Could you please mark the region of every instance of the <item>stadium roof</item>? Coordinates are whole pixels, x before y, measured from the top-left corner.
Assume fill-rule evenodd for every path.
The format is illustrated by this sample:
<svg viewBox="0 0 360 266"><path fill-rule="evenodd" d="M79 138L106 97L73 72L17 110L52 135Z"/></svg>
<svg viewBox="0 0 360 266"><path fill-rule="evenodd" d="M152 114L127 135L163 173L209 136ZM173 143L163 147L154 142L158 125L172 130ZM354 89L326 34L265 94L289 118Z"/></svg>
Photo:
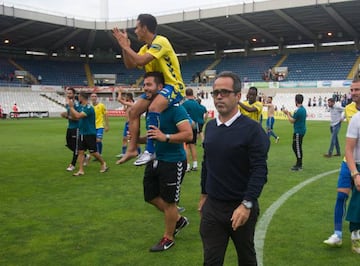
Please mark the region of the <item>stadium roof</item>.
<svg viewBox="0 0 360 266"><path fill-rule="evenodd" d="M318 44L330 42L354 42L359 48L360 24L360 17L358 13L360 9L360 1L348 0L301 0L293 1L271 0L263 2L246 3L208 9L202 9L165 15L157 17L159 25L158 33L168 37L172 43L177 53L185 53L190 54L203 51L216 51L292 45L299 44ZM65 17L57 16L0 5L0 53L22 53L27 50L43 52L50 54L55 52L60 55L73 54L117 54L121 52L118 45L112 36L111 29L116 26L120 28L129 28L128 33L136 50L140 46L133 31L137 18L120 21L88 21ZM10 40L6 44L5 40ZM69 48L73 46L73 51Z"/></svg>

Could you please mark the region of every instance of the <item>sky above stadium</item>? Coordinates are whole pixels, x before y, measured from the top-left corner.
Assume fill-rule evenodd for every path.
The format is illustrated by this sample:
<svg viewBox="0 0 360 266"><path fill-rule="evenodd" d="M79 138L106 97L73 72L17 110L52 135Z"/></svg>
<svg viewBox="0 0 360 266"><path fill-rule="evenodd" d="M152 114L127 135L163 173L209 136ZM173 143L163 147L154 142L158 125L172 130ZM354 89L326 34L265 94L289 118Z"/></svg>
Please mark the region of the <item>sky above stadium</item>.
<svg viewBox="0 0 360 266"><path fill-rule="evenodd" d="M0 2L0 4L42 12L71 17L75 17L81 19L87 19L92 20L97 19L102 20L106 18L110 20L117 20L137 17L138 13L150 13L155 15L159 15L172 13L185 10L185 11L198 9L199 8L207 8L237 4L245 2L252 2L253 0L244 0L239 1L223 0L179 0L155 0L151 1L145 0L63 0L59 1L41 0L5 0ZM254 0L256 2L264 1L266 0ZM108 8L103 4L107 2L108 4Z"/></svg>

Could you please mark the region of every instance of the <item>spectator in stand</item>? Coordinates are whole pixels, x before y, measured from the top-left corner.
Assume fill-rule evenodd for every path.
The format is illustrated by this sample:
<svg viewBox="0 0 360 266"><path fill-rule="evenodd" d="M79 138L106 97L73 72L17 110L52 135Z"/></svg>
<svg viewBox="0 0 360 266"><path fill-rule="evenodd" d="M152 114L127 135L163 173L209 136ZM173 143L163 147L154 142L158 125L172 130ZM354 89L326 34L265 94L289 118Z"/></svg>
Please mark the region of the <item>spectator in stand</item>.
<svg viewBox="0 0 360 266"><path fill-rule="evenodd" d="M321 107L322 105L322 99L321 94L318 98L318 106Z"/></svg>
<svg viewBox="0 0 360 266"><path fill-rule="evenodd" d="M1 105L0 106L0 119L3 118L3 109Z"/></svg>
<svg viewBox="0 0 360 266"><path fill-rule="evenodd" d="M268 71L267 72L267 78L266 76L267 79L265 80L270 81L273 79L272 67L269 67Z"/></svg>
<svg viewBox="0 0 360 266"><path fill-rule="evenodd" d="M19 113L18 115L19 109L16 103L15 102L12 108L13 113L13 117L18 119L19 117Z"/></svg>
<svg viewBox="0 0 360 266"><path fill-rule="evenodd" d="M328 106L327 101L328 101L327 97L324 97L323 100L323 104L325 108L326 111L328 111ZM335 102L335 99L334 100Z"/></svg>
<svg viewBox="0 0 360 266"><path fill-rule="evenodd" d="M341 106L344 107L348 104L348 102L345 95L341 97Z"/></svg>
<svg viewBox="0 0 360 266"><path fill-rule="evenodd" d="M197 81L195 82L200 83L201 81L201 73L199 72L196 73L197 77Z"/></svg>
<svg viewBox="0 0 360 266"><path fill-rule="evenodd" d="M338 94L335 92L333 92L332 98L336 101L334 102L338 102L339 101Z"/></svg>
<svg viewBox="0 0 360 266"><path fill-rule="evenodd" d="M277 81L278 80L279 81L283 81L284 79L284 74L282 73L278 73Z"/></svg>
<svg viewBox="0 0 360 266"><path fill-rule="evenodd" d="M352 101L351 94L350 93L345 95L347 95L347 104L350 104Z"/></svg>
<svg viewBox="0 0 360 266"><path fill-rule="evenodd" d="M9 76L9 81L12 82L13 82L14 78L14 73L10 73Z"/></svg>
<svg viewBox="0 0 360 266"><path fill-rule="evenodd" d="M340 156L341 154L340 150L340 146L338 138L338 134L340 130L342 121L343 121L344 117L343 118L344 107L342 107L340 103L335 103L335 101L333 98L329 98L328 101L328 106L330 113L330 119L331 117L330 123L331 141L330 146L328 152L323 156L328 158L332 157L334 146L336 150L336 154L333 156Z"/></svg>

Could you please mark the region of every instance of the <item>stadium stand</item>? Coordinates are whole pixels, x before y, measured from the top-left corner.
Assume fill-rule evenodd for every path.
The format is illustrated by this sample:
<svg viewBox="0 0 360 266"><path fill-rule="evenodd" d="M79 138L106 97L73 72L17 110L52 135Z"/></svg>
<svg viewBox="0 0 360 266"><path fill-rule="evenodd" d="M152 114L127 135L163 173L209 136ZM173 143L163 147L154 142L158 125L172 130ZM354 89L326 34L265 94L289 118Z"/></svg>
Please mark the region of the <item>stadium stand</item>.
<svg viewBox="0 0 360 266"><path fill-rule="evenodd" d="M289 67L290 74L289 79L302 80L337 79L345 79L348 73L351 69L357 57L354 52L342 51L340 52L331 52L309 53L290 54L282 65ZM43 76L42 84L72 86L83 83L85 78L84 62L74 62L42 60L16 59L16 63L25 69L31 72L34 76L39 75ZM14 102L17 102L21 111L28 111L41 110L48 111L56 116L59 112L63 111L62 105L64 101L64 97L54 92L33 92L28 89L21 89L21 91L1 91L1 103L5 111L9 113ZM233 70L241 75L249 81L262 81L261 77L262 71L266 70L269 66L273 66L280 60L281 56L266 55L245 57L241 56L223 57L219 64L214 67L218 73L224 70ZM142 70L127 70L122 62L117 61L113 63L103 63L91 62L90 66L92 73L103 74L115 73L118 77L117 82L126 83L132 83L143 74ZM183 60L181 64L185 82L191 86L199 88L198 84L192 83L195 74L198 72L202 73L205 69L215 61L213 58L197 58L190 60ZM291 110L295 107L293 101L295 93L289 92L284 92L283 88L276 91L272 91L268 90L264 93L274 96L274 103L279 109L282 107ZM322 91L316 92L308 88L305 90L313 92L304 93L304 104L307 105L308 98L319 97L319 96L328 98L332 96L331 88L326 92ZM109 96L107 97L100 96L102 101L107 106L108 110L122 109L121 105ZM13 72L16 68L5 59L0 59L1 72ZM210 110L214 110L212 99L212 98L203 99L203 104ZM312 107L314 112L324 112L324 107ZM242 100L245 99L246 93L243 91Z"/></svg>
<svg viewBox="0 0 360 266"><path fill-rule="evenodd" d="M303 104L307 109L308 107L308 99L311 98L313 104L313 100L315 97L316 101L316 106L312 106L309 108L315 108L320 110L318 111L322 111L325 109L324 100L332 97L332 93L330 92L309 92L301 94L304 96L304 100ZM277 106L278 109L284 108L288 110L294 110L295 108L295 97L296 93L277 93L275 97L273 99L273 104ZM322 98L321 105L319 105L318 100L320 96L321 100Z"/></svg>
<svg viewBox="0 0 360 266"><path fill-rule="evenodd" d="M329 52L291 53L280 66L288 67L289 74L285 81L291 81L326 80L342 80L346 79L354 64L358 56L354 51L335 51ZM87 80L84 66L84 62L70 61L23 59L16 59L15 62L24 70L28 71L35 77L41 75L42 79L41 84L48 85L75 86L82 86L87 84ZM241 76L242 80L252 82L263 81L262 77L263 73L271 67L276 66L283 55L279 55L267 54L269 55L247 56L232 56L228 55L221 58L220 62L212 68L218 73L225 70L230 70ZM96 62L90 62L89 66L92 74L116 74L117 78L116 83L132 85L137 83L144 73L141 69L126 69L122 61L115 61L106 63ZM200 74L216 61L215 58L202 58L194 57L190 59L187 58L180 60L184 82L189 85L196 86L197 74ZM15 66L11 65L6 59L0 59L0 74L12 73L16 70ZM7 80L0 79L0 84L9 83ZM14 79L13 83L22 84L18 80Z"/></svg>
<svg viewBox="0 0 360 266"><path fill-rule="evenodd" d="M327 99L333 96L331 92L309 92L305 93L301 93L304 95L304 101L303 103L308 113L308 120L329 120L329 111L327 107ZM296 109L295 102L294 103L295 96L298 92L288 92L280 93L278 92L273 98L273 102L277 109L277 111L281 111L284 108L292 112ZM206 107L209 112L209 117L213 117L217 113L212 99L211 97L207 99L202 99L202 104ZM308 100L309 98L313 99L315 97L317 101L315 106L308 107ZM246 98L246 91L243 91L241 101L244 101ZM321 106L317 103L320 96L322 102ZM264 107L263 111L267 111L267 107Z"/></svg>
<svg viewBox="0 0 360 266"><path fill-rule="evenodd" d="M76 62L44 60L40 60L16 59L16 63L22 67L25 70L29 72L37 78L40 74L42 78L42 84L50 85L73 86L86 85L86 77L84 68L84 64L81 62Z"/></svg>
<svg viewBox="0 0 360 266"><path fill-rule="evenodd" d="M143 75L143 71L139 69L127 69L124 64L122 60L117 62L111 63L103 63L93 62L89 63L92 74L116 74L117 78L116 83L119 84L135 84L138 78L142 76Z"/></svg>
<svg viewBox="0 0 360 266"><path fill-rule="evenodd" d="M11 65L6 59L2 58L0 58L0 86L14 86L14 84L20 84L20 82L15 78L14 73L16 69L15 66Z"/></svg>
<svg viewBox="0 0 360 266"><path fill-rule="evenodd" d="M209 65L214 62L215 58L194 58L190 60L188 59L183 59L180 61L182 74L185 84L191 84L195 83L195 81L197 73L201 73L205 70L206 70Z"/></svg>
<svg viewBox="0 0 360 266"><path fill-rule="evenodd" d="M252 81L250 82L257 81L262 81L262 76L263 72L276 65L276 63L280 60L281 56L279 55L265 55L261 56L250 56L246 57L240 56L233 57L227 56L222 58L221 62L215 67L218 73L225 70L230 70L234 72L240 76L243 80Z"/></svg>
<svg viewBox="0 0 360 266"><path fill-rule="evenodd" d="M299 53L289 54L287 58L281 66L288 67L289 74L287 80L297 81L314 80L342 80L346 79L348 74L356 60L357 56L355 52L347 51L338 51L334 52L325 52Z"/></svg>
<svg viewBox="0 0 360 266"><path fill-rule="evenodd" d="M17 103L19 111L23 112L40 111L47 111L50 113L59 113L65 110L62 105L42 96L40 92L34 92L24 89L15 91L13 90L1 91L1 103L5 113L10 113L12 110L13 103ZM62 102L65 102L64 98L62 98Z"/></svg>

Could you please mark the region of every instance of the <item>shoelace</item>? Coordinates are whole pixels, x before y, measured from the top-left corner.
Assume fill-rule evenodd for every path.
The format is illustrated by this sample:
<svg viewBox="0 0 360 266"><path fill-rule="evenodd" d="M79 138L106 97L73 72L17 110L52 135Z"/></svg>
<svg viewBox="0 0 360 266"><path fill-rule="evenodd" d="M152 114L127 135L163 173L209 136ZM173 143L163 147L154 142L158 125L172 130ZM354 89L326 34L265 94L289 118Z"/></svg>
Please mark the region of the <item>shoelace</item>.
<svg viewBox="0 0 360 266"><path fill-rule="evenodd" d="M160 245L162 245L169 241L169 239L165 237L163 237L160 243L162 244Z"/></svg>

